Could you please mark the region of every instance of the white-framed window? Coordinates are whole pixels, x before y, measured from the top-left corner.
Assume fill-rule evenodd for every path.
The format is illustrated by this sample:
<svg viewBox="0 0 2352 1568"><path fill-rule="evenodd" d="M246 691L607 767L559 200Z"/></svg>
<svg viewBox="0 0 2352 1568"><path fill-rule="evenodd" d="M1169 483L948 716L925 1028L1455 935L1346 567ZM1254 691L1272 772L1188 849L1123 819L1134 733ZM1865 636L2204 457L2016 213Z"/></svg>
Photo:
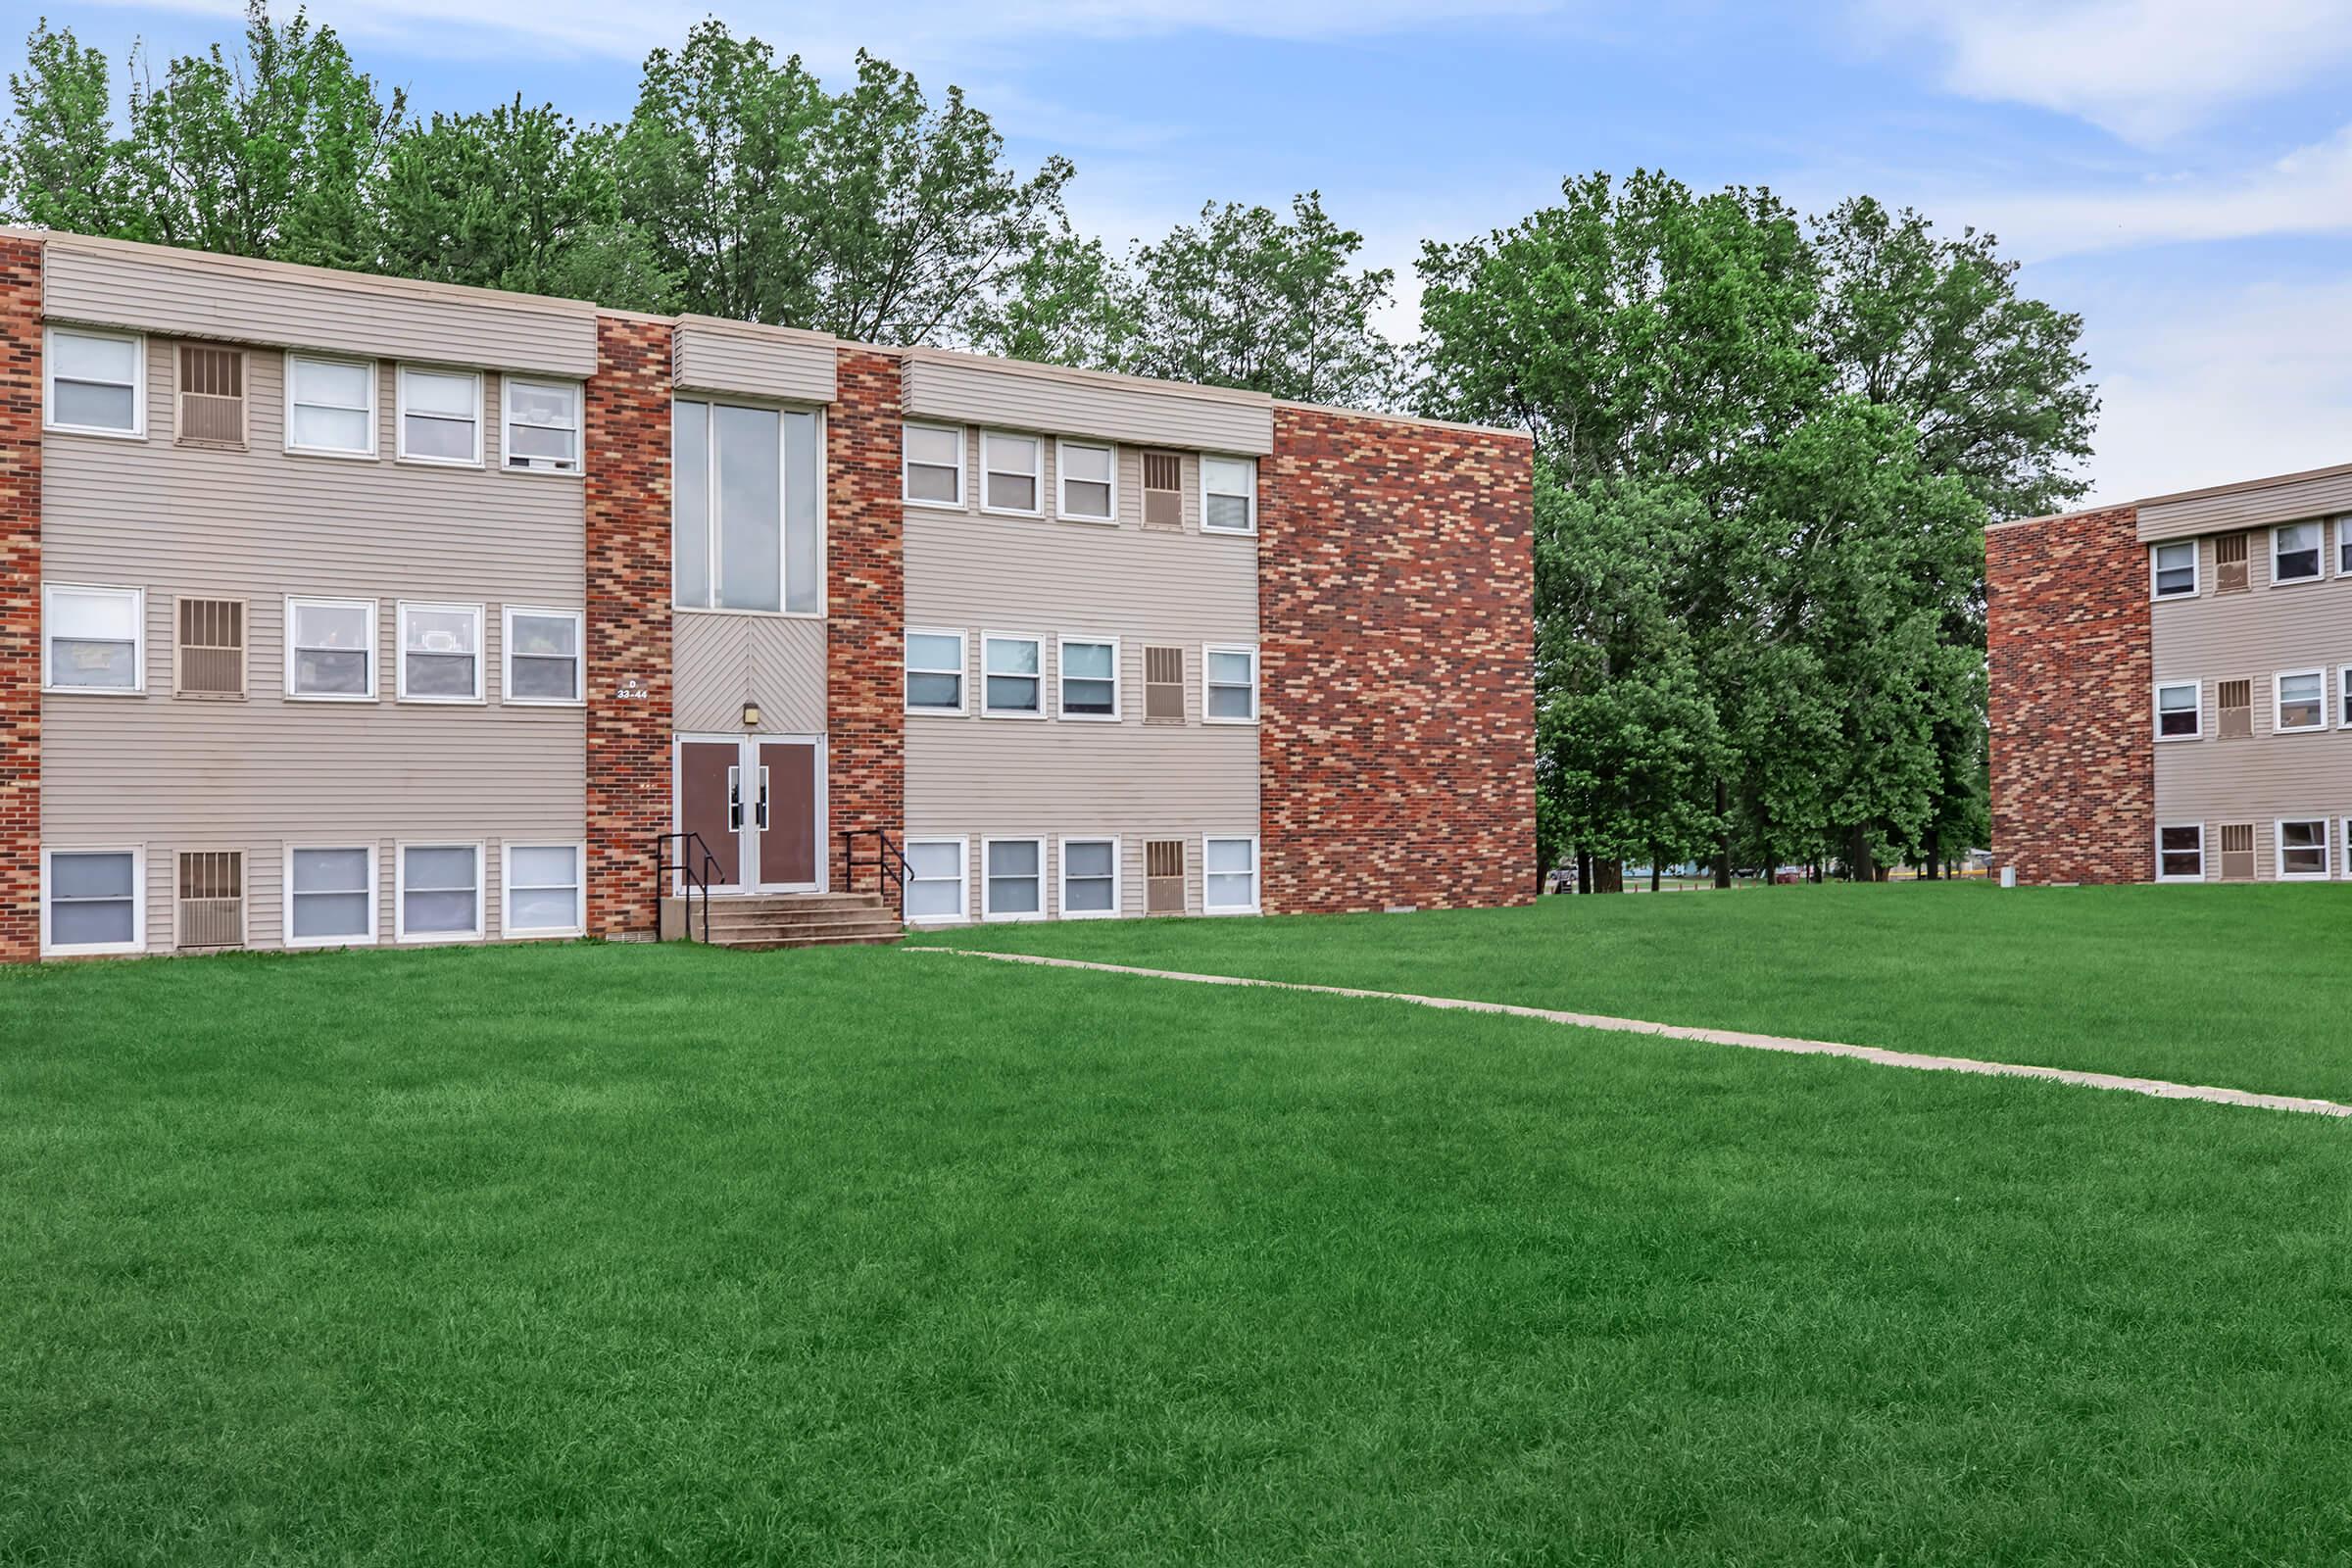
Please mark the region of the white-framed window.
<svg viewBox="0 0 2352 1568"><path fill-rule="evenodd" d="M1060 880L1059 911L1063 919L1115 918L1122 912L1121 880L1121 844L1117 838L1064 838L1059 841Z"/></svg>
<svg viewBox="0 0 2352 1568"><path fill-rule="evenodd" d="M2326 818L2279 819L2275 825L2278 880L2319 880L2330 875L2329 824Z"/></svg>
<svg viewBox="0 0 2352 1568"><path fill-rule="evenodd" d="M1207 913L1257 913L1259 908L1258 866L1259 841L1255 836L1204 837L1202 867L1202 908Z"/></svg>
<svg viewBox="0 0 2352 1568"><path fill-rule="evenodd" d="M397 848L395 903L396 941L409 942L479 938L483 932L482 844L478 843L403 843Z"/></svg>
<svg viewBox="0 0 2352 1568"><path fill-rule="evenodd" d="M377 857L374 845L286 845L283 852L284 944L290 948L371 946L377 941Z"/></svg>
<svg viewBox="0 0 2352 1568"><path fill-rule="evenodd" d="M908 878L906 893L906 915L910 923L959 922L968 918L968 840L962 837L908 839L906 849Z"/></svg>
<svg viewBox="0 0 2352 1568"><path fill-rule="evenodd" d="M676 606L687 608L820 616L825 611L822 427L817 412L688 400L673 404L673 593Z"/></svg>
<svg viewBox="0 0 2352 1568"><path fill-rule="evenodd" d="M1040 838L983 838L983 919L988 920L1034 920L1044 918L1044 840Z"/></svg>
<svg viewBox="0 0 2352 1568"><path fill-rule="evenodd" d="M2352 513L2331 518L2335 533L2338 554L2337 574L2341 576L2352 576Z"/></svg>
<svg viewBox="0 0 2352 1568"><path fill-rule="evenodd" d="M1257 505L1256 494L1257 465L1254 459L1202 456L1200 468L1202 495L1201 527L1204 532L1244 534L1255 532L1257 524Z"/></svg>
<svg viewBox="0 0 2352 1568"><path fill-rule="evenodd" d="M2155 544L2151 549L2152 598L2164 599L2196 597L2199 591L2199 549L2194 539Z"/></svg>
<svg viewBox="0 0 2352 1568"><path fill-rule="evenodd" d="M43 584L44 689L53 692L137 694L144 691L145 644L145 590Z"/></svg>
<svg viewBox="0 0 2352 1568"><path fill-rule="evenodd" d="M1045 443L1042 437L984 430L981 436L983 511L1039 516L1043 510L1043 456Z"/></svg>
<svg viewBox="0 0 2352 1568"><path fill-rule="evenodd" d="M1062 637L1057 642L1058 713L1064 719L1097 722L1118 722L1123 712L1121 686L1121 650L1118 638Z"/></svg>
<svg viewBox="0 0 2352 1568"><path fill-rule="evenodd" d="M452 466L480 466L482 462L481 431L482 378L478 372L435 369L403 364L397 376L397 457L403 461Z"/></svg>
<svg viewBox="0 0 2352 1568"><path fill-rule="evenodd" d="M503 934L510 936L579 936L585 933L584 876L584 843L574 842L539 844L506 843L502 850Z"/></svg>
<svg viewBox="0 0 2352 1568"><path fill-rule="evenodd" d="M476 604L403 603L398 604L398 662L396 691L400 701L478 704L484 700L482 661L483 606Z"/></svg>
<svg viewBox="0 0 2352 1568"><path fill-rule="evenodd" d="M1258 721L1258 650L1252 645L1206 645L1203 650L1203 722L1245 724Z"/></svg>
<svg viewBox="0 0 2352 1568"><path fill-rule="evenodd" d="M1043 639L1037 636L990 633L983 636L983 716L1044 718Z"/></svg>
<svg viewBox="0 0 2352 1568"><path fill-rule="evenodd" d="M2337 709L2339 727L2352 728L2352 663L2338 667L2338 704Z"/></svg>
<svg viewBox="0 0 2352 1568"><path fill-rule="evenodd" d="M910 628L906 637L906 673L905 708L909 712L960 715L965 713L966 639L964 631Z"/></svg>
<svg viewBox="0 0 2352 1568"><path fill-rule="evenodd" d="M2318 519L2278 525L2273 529L2273 583L2284 583L2316 579L2323 575L2322 550L2324 526Z"/></svg>
<svg viewBox="0 0 2352 1568"><path fill-rule="evenodd" d="M378 700L375 675L377 602L372 600L288 598L285 603L286 642L285 695L294 700L371 702Z"/></svg>
<svg viewBox="0 0 2352 1568"><path fill-rule="evenodd" d="M142 847L42 848L41 853L40 951L60 956L137 953L145 951L145 855Z"/></svg>
<svg viewBox="0 0 2352 1568"><path fill-rule="evenodd" d="M1060 440L1056 446L1056 469L1059 515L1065 519L1116 523L1116 452L1111 445Z"/></svg>
<svg viewBox="0 0 2352 1568"><path fill-rule="evenodd" d="M377 411L378 368L374 361L354 361L289 353L285 356L286 397L284 447L288 453L372 459L377 456Z"/></svg>
<svg viewBox="0 0 2352 1568"><path fill-rule="evenodd" d="M2159 741L2196 739L2201 736L2201 683L2196 681L2180 682L2158 682L2155 688L2156 737Z"/></svg>
<svg viewBox="0 0 2352 1568"><path fill-rule="evenodd" d="M59 326L47 328L42 361L45 374L44 429L143 440L146 432L146 340L142 335Z"/></svg>
<svg viewBox="0 0 2352 1568"><path fill-rule="evenodd" d="M965 436L963 426L909 423L903 424L903 500L913 505L963 509L963 490Z"/></svg>
<svg viewBox="0 0 2352 1568"><path fill-rule="evenodd" d="M584 704L584 612L576 611L507 605L502 613L503 675L501 696L508 704L576 706Z"/></svg>
<svg viewBox="0 0 2352 1568"><path fill-rule="evenodd" d="M2205 879L2203 823L2160 824L2157 829L2157 881L2162 882L2200 882Z"/></svg>
<svg viewBox="0 0 2352 1568"><path fill-rule="evenodd" d="M2275 676L2274 733L2290 733L2324 729L2327 725L2326 673L2323 668L2280 672Z"/></svg>
<svg viewBox="0 0 2352 1568"><path fill-rule="evenodd" d="M503 378L504 424L502 449L503 467L510 471L540 471L576 475L582 471L581 453L582 386L575 382L545 381L509 375Z"/></svg>

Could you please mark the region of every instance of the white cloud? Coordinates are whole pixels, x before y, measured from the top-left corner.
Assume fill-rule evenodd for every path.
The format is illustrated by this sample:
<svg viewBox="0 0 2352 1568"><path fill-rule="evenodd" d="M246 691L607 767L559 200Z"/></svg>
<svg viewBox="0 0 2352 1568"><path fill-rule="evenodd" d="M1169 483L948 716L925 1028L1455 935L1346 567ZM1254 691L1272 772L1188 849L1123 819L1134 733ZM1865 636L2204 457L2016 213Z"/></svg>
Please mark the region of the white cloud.
<svg viewBox="0 0 2352 1568"><path fill-rule="evenodd" d="M2165 293L2116 302L2088 318L2087 342L2103 403L2091 474L2095 501L2114 502L2352 461L2352 366L2339 347L2352 335L2352 280L2304 285L2259 284L2219 299L2199 293Z"/></svg>
<svg viewBox="0 0 2352 1568"><path fill-rule="evenodd" d="M2205 122L2224 109L2329 74L2352 55L2352 8L2337 0L1860 0L1865 17L1896 36L1927 32L1948 51L1941 76L1949 89L1975 98L2024 103L2082 118L2133 141L2160 141Z"/></svg>

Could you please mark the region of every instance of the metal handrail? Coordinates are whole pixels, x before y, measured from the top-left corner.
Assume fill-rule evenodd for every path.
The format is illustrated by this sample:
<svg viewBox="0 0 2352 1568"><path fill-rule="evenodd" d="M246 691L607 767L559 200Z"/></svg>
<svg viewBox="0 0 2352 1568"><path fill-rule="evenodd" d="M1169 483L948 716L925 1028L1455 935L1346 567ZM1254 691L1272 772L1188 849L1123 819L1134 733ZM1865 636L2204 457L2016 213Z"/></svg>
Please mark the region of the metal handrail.
<svg viewBox="0 0 2352 1568"><path fill-rule="evenodd" d="M869 865L877 871L875 893L881 893L884 880L895 884L898 892L897 905L903 925L905 921L907 884L911 877L911 868L903 851L883 827L842 829L844 852L845 892L857 892L857 871ZM858 841L870 835L877 841L874 859L860 862L857 858Z"/></svg>
<svg viewBox="0 0 2352 1568"><path fill-rule="evenodd" d="M686 913L684 927L686 940L693 940L693 896L698 891L702 894L703 943L710 944L710 876L719 863L700 835L691 829L655 836L655 941L661 941L661 905L667 888L667 872L676 871L685 879ZM670 840L679 840L680 858L672 859L666 856ZM700 867L684 857L691 853L700 853Z"/></svg>

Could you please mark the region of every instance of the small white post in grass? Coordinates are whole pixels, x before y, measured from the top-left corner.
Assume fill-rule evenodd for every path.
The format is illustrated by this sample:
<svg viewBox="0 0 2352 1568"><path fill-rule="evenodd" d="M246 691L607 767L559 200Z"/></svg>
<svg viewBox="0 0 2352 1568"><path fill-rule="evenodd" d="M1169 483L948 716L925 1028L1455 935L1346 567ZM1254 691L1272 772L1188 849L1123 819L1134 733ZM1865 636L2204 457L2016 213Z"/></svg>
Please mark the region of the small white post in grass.
<svg viewBox="0 0 2352 1568"><path fill-rule="evenodd" d="M2017 886L2016 871L2014 864L2006 864L2001 867L1999 885L2005 889L2013 889Z"/></svg>

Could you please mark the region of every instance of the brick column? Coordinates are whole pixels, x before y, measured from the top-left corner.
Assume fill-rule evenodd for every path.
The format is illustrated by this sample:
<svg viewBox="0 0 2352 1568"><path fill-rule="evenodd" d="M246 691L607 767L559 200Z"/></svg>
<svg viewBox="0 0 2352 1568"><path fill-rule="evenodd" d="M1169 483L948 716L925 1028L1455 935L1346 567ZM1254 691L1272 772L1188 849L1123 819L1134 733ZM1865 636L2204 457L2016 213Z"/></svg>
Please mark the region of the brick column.
<svg viewBox="0 0 2352 1568"><path fill-rule="evenodd" d="M1532 443L1514 434L1277 404L1273 457L1261 465L1259 564L1262 905L1270 913L1504 906L1532 902L1536 875Z"/></svg>
<svg viewBox="0 0 2352 1568"><path fill-rule="evenodd" d="M667 323L606 315L598 318L598 368L586 386L584 430L586 599L588 928L592 935L615 939L651 936L657 911L652 854L654 836L670 830L670 739L672 724L672 657L669 566L671 330Z"/></svg>
<svg viewBox="0 0 2352 1568"><path fill-rule="evenodd" d="M828 417L827 525L829 886L847 891L843 831L879 827L899 840L904 834L903 662L904 610L902 479L900 464L902 410L899 361L886 355L844 349L839 352L837 398Z"/></svg>
<svg viewBox="0 0 2352 1568"><path fill-rule="evenodd" d="M1996 863L2016 866L2021 883L2152 881L2154 857L2151 623L2146 552L2136 537L2136 508L2126 507L1993 527L1987 534L1991 831Z"/></svg>
<svg viewBox="0 0 2352 1568"><path fill-rule="evenodd" d="M37 241L0 237L0 961L24 961L37 957L40 751L41 354L42 249Z"/></svg>

